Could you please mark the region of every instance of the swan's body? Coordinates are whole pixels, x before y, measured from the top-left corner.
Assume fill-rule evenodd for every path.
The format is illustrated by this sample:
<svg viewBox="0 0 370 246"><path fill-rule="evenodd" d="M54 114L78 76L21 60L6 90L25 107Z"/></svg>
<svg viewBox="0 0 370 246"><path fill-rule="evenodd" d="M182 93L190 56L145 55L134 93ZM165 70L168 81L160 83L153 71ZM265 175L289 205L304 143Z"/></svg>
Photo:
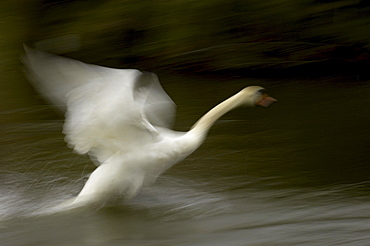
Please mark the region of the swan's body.
<svg viewBox="0 0 370 246"><path fill-rule="evenodd" d="M173 122L175 111L175 105L161 87L156 75L131 69L114 69L91 65L69 59L51 55L25 48L27 56L25 63L30 73L31 80L35 86L41 93L58 107L66 110L66 117L63 131L66 136L66 140L70 147L80 154L89 154L92 159L98 166L92 174L79 194L69 205L78 206L103 202L120 197L130 198L134 197L143 185L151 184L163 172L195 151L203 142L210 128L219 117L238 106L253 106L257 104L267 106L275 100L261 93L262 87L250 86L215 107L206 114L187 132L177 132L170 129Z"/></svg>

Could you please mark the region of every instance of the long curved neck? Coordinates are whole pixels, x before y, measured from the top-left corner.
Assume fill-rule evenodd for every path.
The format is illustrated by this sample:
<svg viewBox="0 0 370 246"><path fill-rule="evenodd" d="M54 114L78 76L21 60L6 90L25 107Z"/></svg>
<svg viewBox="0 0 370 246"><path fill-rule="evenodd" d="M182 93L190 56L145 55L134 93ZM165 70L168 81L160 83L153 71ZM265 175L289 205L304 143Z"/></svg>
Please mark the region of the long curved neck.
<svg viewBox="0 0 370 246"><path fill-rule="evenodd" d="M231 110L235 108L244 104L245 100L243 99L244 95L240 92L239 92L216 106L209 111L203 116L194 124L189 132L189 133L194 134L195 134L200 137L205 137L208 132L210 129L219 118Z"/></svg>

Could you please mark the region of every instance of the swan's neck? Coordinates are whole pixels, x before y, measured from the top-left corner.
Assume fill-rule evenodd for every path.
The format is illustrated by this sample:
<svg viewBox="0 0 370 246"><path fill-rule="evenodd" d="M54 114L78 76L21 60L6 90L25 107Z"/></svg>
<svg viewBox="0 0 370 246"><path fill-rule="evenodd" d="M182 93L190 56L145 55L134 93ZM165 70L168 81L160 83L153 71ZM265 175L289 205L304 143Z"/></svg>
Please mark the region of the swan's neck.
<svg viewBox="0 0 370 246"><path fill-rule="evenodd" d="M194 124L189 132L189 133L194 134L195 134L200 137L205 137L210 129L219 118L231 110L242 105L244 105L249 106L247 105L249 104L245 104L245 96L241 91L233 96L224 101L213 108L203 116Z"/></svg>

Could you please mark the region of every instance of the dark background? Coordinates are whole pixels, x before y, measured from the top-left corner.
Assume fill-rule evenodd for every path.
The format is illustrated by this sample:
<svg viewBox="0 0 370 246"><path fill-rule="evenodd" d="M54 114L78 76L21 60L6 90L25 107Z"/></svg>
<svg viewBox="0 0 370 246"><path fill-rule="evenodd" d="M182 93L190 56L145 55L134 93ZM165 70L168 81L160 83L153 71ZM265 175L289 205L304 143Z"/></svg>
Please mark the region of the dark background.
<svg viewBox="0 0 370 246"><path fill-rule="evenodd" d="M316 76L344 74L354 76L367 76L370 57L370 3L365 0L295 0L271 0L267 1L245 0L222 1L218 0L194 1L184 0L174 1L94 0L80 0L58 1L45 0L19 2L19 7L26 27L22 41L55 53L62 53L94 63L117 67L136 67L146 70L170 69L190 72L240 74L247 76ZM55 39L46 44L41 41Z"/></svg>

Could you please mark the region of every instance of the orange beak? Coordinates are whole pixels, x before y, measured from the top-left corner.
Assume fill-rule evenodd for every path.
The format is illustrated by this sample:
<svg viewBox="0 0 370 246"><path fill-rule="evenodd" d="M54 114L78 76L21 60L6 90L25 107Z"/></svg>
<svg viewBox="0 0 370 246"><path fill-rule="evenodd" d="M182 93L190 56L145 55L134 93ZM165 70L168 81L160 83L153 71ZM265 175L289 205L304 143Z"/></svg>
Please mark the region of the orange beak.
<svg viewBox="0 0 370 246"><path fill-rule="evenodd" d="M273 98L268 96L267 94L263 94L260 100L259 99L256 103L258 106L267 107L274 102L278 101L277 100Z"/></svg>

